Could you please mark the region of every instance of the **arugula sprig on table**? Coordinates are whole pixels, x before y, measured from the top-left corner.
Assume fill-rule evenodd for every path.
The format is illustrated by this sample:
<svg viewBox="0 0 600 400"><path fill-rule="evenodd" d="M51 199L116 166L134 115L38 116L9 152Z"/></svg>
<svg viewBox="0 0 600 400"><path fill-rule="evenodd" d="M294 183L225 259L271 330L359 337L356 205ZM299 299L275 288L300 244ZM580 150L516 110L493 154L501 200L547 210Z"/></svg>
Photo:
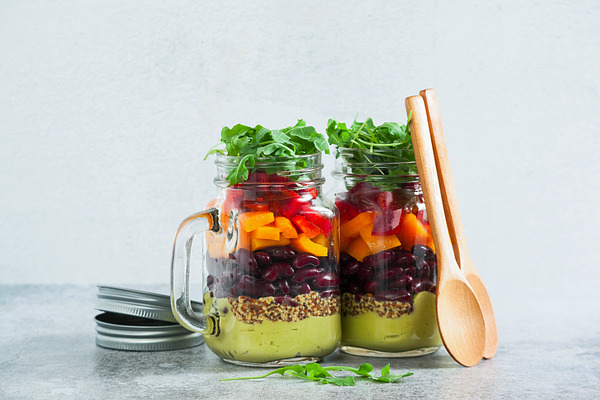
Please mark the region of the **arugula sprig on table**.
<svg viewBox="0 0 600 400"><path fill-rule="evenodd" d="M386 122L377 126L370 117L363 122L355 121L348 128L346 124L333 119L329 119L326 131L329 143L337 147L336 158L342 157L347 163L359 163L364 165L359 168L355 166L353 173L364 175L366 181L370 181L373 185L390 190L394 187L393 183L382 181L375 176L399 177L417 174L416 166L412 164L396 164L415 162L410 132L408 125L411 117L410 113L407 122L404 126L394 122ZM362 150L361 152L355 151L344 151L343 148Z"/></svg>
<svg viewBox="0 0 600 400"><path fill-rule="evenodd" d="M241 157L237 167L230 172L227 178L230 186L247 180L250 172L254 166L258 157L269 157L273 162L279 159L292 158L296 156L318 153L323 151L329 155L329 149L327 141L323 135L317 132L313 126L306 126L305 120L301 119L293 126L277 130L270 130L260 125L254 127L238 124L230 128L225 126L222 130L220 142L206 154L205 159L210 155L217 153L237 157ZM297 160L290 169L300 169L306 165L306 160ZM225 144L225 149L216 148Z"/></svg>
<svg viewBox="0 0 600 400"><path fill-rule="evenodd" d="M390 365L388 364L381 369L381 376L375 376L373 372L373 366L368 363L362 364L357 368L341 366L322 366L317 363L310 363L305 365L293 365L280 368L263 375L252 377L224 378L220 381L260 379L276 374L293 377L306 380L315 381L324 384L333 384L339 386L356 386L356 379L365 380L382 383L393 383L397 382L403 378L413 375L412 371L400 375L389 373ZM359 375L356 378L352 376L340 377L333 376L329 371L346 371Z"/></svg>

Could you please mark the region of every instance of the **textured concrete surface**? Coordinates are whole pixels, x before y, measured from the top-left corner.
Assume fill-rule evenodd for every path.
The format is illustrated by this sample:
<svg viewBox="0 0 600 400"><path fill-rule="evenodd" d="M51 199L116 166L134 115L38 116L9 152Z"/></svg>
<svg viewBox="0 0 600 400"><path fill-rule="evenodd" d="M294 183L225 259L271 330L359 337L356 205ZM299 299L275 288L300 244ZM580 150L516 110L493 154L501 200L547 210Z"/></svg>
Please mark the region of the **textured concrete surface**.
<svg viewBox="0 0 600 400"><path fill-rule="evenodd" d="M262 374L264 370L234 366L221 361L204 346L179 351L148 353L121 352L96 347L93 317L97 312L93 309L96 289L90 286L25 286L3 285L0 289L0 399L106 399L129 398L186 399L191 398L250 399L347 399L429 398L446 399L513 399L517 398L564 399L593 399L600 391L600 317L595 306L597 302L593 294L580 293L575 301L557 297L558 291L546 289L529 293L523 298L504 298L496 303L500 340L498 352L494 359L485 361L470 369L456 365L443 349L432 355L413 359L367 359L345 355L337 352L325 359L324 363L356 366L365 360L380 368L389 362L393 372L412 370L415 375L398 384L373 384L360 382L354 387L338 387L275 377L255 381L219 382L219 378ZM143 289L163 291L165 286L150 286Z"/></svg>

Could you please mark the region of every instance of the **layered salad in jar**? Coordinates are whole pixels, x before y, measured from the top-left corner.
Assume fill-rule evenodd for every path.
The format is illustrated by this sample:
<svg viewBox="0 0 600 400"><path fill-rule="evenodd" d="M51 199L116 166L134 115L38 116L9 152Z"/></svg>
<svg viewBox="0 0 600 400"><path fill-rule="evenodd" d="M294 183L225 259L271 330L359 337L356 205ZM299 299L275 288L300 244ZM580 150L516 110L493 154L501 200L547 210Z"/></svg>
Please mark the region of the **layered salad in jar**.
<svg viewBox="0 0 600 400"><path fill-rule="evenodd" d="M330 143L336 145L338 162L334 175L342 184L335 193L335 203L340 213L340 258L342 305L342 350L351 354L377 356L411 356L431 353L442 345L437 326L435 304L436 277L437 267L435 248L425 210L408 127L394 123L387 123L377 126L369 119L361 123L355 121L350 127L330 119L327 131Z"/></svg>
<svg viewBox="0 0 600 400"><path fill-rule="evenodd" d="M320 152L327 149L325 138L300 120L296 126L280 130L269 131L260 126L254 128L238 125L223 130L222 140L226 150L218 150L217 163L223 173L216 181L221 193L207 205L218 209L220 232L206 232L206 290L204 296L204 312L218 314L221 335L205 336L206 345L224 360L248 364L282 364L289 360L297 361L318 360L336 349L341 339L338 246L339 217L334 206L319 195L322 186Z"/></svg>

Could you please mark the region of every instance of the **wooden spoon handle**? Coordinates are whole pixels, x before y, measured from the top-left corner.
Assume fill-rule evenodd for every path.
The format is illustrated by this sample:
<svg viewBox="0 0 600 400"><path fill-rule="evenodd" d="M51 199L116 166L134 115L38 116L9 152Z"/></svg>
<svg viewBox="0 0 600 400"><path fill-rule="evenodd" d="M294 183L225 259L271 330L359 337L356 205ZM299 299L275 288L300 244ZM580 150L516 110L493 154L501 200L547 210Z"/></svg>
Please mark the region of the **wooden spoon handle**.
<svg viewBox="0 0 600 400"><path fill-rule="evenodd" d="M407 112L411 114L410 123L410 129L415 156L427 212L438 257L448 260L453 259L454 257L448 234L448 228L445 219L435 163L432 144L427 119L427 115L423 98L420 96L412 96L407 98L405 104ZM438 274L442 275L444 273L440 270ZM454 263L444 263L451 266Z"/></svg>
<svg viewBox="0 0 600 400"><path fill-rule="evenodd" d="M441 193L443 201L445 214L450 236L456 259L458 265L462 267L461 262L461 250L467 251L466 240L459 210L457 197L454 182L452 176L442 124L437 95L433 89L427 89L420 92L425 102L435 157L438 176L440 181Z"/></svg>

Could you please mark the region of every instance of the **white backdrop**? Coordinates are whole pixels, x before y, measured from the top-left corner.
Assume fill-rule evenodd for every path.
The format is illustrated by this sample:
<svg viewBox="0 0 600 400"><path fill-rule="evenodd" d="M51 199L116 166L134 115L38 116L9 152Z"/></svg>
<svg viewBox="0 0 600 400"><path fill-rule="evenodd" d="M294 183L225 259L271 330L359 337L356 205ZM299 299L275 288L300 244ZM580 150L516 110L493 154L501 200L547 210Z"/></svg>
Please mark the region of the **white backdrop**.
<svg viewBox="0 0 600 400"><path fill-rule="evenodd" d="M600 283L598 270L600 145L600 4L597 0L563 1L359 1L228 2L190 1L34 1L0 0L0 283L146 284L168 282L172 240L181 219L202 208L212 195L213 160L201 160L224 125L260 123L270 128L286 127L302 117L322 131L329 116L349 121L357 114L379 121L405 121L404 98L430 86L436 88L440 101L450 156L471 254L496 300L559 282L582 291Z"/></svg>

